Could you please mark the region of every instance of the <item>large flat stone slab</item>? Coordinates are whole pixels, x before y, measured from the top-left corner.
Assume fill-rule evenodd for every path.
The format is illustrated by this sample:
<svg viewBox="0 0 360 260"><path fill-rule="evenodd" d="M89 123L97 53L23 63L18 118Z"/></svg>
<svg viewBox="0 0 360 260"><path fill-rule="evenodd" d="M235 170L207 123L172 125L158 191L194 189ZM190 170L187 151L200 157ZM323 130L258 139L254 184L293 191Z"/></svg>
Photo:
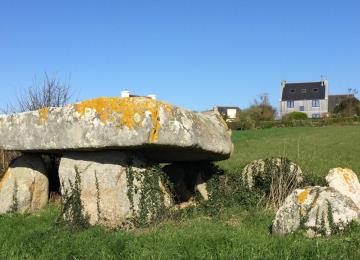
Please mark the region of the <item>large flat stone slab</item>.
<svg viewBox="0 0 360 260"><path fill-rule="evenodd" d="M36 111L0 116L0 149L9 150L50 152L79 151L91 151L113 149L139 151L144 156L151 160L162 162L208 160L221 160L229 158L233 148L230 131L219 114L208 114L198 113L145 97L131 97L129 98L98 98L58 108L46 108Z"/></svg>

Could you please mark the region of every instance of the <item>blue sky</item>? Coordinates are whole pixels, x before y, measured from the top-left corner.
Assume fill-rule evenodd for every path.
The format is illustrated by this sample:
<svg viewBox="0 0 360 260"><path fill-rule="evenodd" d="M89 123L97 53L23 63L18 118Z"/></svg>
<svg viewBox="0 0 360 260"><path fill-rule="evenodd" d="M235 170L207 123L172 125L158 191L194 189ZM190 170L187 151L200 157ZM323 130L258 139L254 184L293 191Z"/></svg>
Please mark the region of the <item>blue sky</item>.
<svg viewBox="0 0 360 260"><path fill-rule="evenodd" d="M267 1L254 0L220 1L205 0L127 1L12 1L1 0L0 5L0 107L14 101L16 93L30 85L35 75L41 79L44 70L65 80L71 79L71 84L78 100L104 96L118 96L123 88L138 94L156 93L158 98L191 109L202 110L218 105L237 105L243 108L249 105L258 94L268 91L272 104L277 106L280 93L280 82L284 79L288 81L318 81L323 74L329 80L331 93L345 93L349 87L360 89L360 1L337 0Z"/></svg>

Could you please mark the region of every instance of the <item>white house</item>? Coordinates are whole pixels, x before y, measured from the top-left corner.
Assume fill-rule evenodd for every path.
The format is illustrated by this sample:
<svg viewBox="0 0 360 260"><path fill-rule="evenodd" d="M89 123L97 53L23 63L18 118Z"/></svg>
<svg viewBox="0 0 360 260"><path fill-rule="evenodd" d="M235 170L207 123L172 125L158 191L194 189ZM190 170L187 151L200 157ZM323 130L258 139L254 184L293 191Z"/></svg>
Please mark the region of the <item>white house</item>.
<svg viewBox="0 0 360 260"><path fill-rule="evenodd" d="M292 112L297 111L301 112L306 113L309 118L318 118L326 116L328 113L328 80L323 80L319 82L292 83L287 83L286 81L282 81L281 88L282 92L282 96L280 102L280 116L282 117Z"/></svg>

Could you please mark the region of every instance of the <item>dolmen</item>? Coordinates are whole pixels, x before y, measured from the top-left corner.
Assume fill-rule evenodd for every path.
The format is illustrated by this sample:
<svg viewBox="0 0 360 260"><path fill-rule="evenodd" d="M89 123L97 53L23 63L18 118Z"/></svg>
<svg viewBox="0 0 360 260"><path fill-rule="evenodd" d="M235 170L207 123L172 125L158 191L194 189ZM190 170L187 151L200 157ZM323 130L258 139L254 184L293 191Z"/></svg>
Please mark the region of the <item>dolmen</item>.
<svg viewBox="0 0 360 260"><path fill-rule="evenodd" d="M49 196L49 185L54 176L50 178L47 164L44 160L44 155L56 156L59 160L58 173L59 190L62 198L65 218L72 218L71 210L80 210L72 208L76 197L80 200L80 206L91 224L99 224L115 228L129 226L140 221L147 222L157 218L164 208L172 207L173 203L167 181L162 174L158 174L160 164L169 163L181 168L181 164L218 161L228 159L232 152L231 132L219 113L201 113L188 110L146 97L107 98L103 97L61 107L51 107L38 110L9 115L0 115L0 149L20 151L23 155L15 160L6 171L0 183L0 214L12 212L29 213L38 211L47 204Z"/></svg>

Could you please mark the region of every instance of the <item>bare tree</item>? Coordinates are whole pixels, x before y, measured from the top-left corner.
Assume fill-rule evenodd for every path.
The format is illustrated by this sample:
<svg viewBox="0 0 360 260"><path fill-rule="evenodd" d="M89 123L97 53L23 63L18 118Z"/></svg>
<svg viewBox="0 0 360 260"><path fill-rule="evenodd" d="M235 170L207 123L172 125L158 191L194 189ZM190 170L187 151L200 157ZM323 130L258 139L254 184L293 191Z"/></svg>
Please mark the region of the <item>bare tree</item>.
<svg viewBox="0 0 360 260"><path fill-rule="evenodd" d="M9 104L7 108L3 112L8 114L12 113L30 111L37 110L46 107L60 107L66 105L69 101L72 95L71 88L69 82L63 82L54 74L51 78L45 71L43 80L40 83L35 77L31 86L26 89L22 91L20 95L17 95L17 100L16 104ZM0 180L2 175L6 170L9 166L11 161L21 155L21 153L14 151L8 151L0 150ZM50 161L55 161L55 156L50 156Z"/></svg>
<svg viewBox="0 0 360 260"><path fill-rule="evenodd" d="M16 105L10 104L4 112L9 113L21 112L37 110L46 107L60 107L66 105L69 101L72 95L71 87L69 82L64 82L59 79L56 75L50 77L45 71L43 80L40 83L35 76L34 80L31 86L21 92L20 95L17 95L17 100Z"/></svg>
<svg viewBox="0 0 360 260"><path fill-rule="evenodd" d="M30 111L35 110L46 107L60 107L66 105L71 97L70 83L61 82L57 76L49 77L48 73L44 73L44 78L41 84L35 78L32 85L20 96L17 97L18 103L18 107L20 111Z"/></svg>

